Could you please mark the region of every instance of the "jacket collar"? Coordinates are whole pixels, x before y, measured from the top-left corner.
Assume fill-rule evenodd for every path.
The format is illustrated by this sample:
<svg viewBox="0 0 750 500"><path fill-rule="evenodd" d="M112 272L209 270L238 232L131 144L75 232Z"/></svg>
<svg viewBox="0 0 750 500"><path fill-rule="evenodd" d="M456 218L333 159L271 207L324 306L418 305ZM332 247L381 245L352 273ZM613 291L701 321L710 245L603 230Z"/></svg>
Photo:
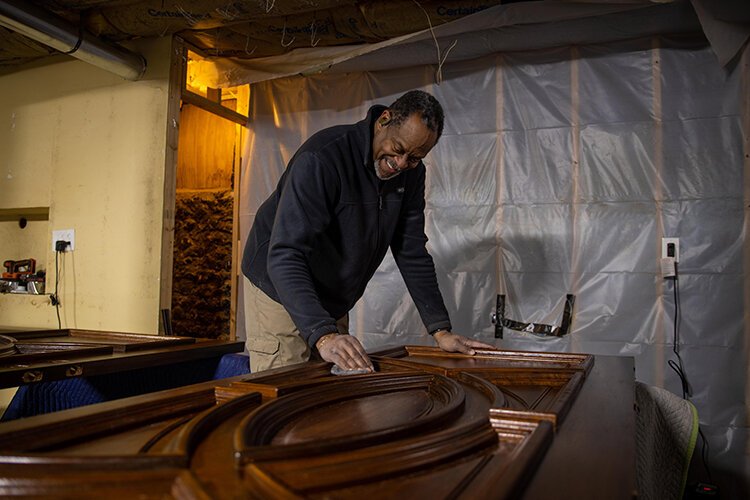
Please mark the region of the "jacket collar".
<svg viewBox="0 0 750 500"><path fill-rule="evenodd" d="M365 118L356 124L358 133L360 136L363 144L365 145L364 152L363 164L365 168L374 173L372 143L375 123L387 106L381 105L374 105L369 109Z"/></svg>

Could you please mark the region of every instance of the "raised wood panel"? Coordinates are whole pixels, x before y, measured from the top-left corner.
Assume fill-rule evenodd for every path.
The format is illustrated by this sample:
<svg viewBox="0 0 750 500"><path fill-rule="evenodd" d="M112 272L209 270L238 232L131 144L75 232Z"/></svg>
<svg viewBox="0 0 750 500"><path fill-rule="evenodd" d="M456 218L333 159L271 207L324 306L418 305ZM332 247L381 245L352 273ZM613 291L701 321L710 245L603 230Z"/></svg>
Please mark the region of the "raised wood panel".
<svg viewBox="0 0 750 500"><path fill-rule="evenodd" d="M582 391L592 375L607 380L607 371L598 371L591 355L517 356L518 368L514 379L514 353L510 351L484 351L477 357L442 355L439 350L407 347L372 355L377 373L347 377L332 376L328 364L315 362L98 405L0 425L0 495L69 496L74 479L87 494L158 498L512 498L546 480L536 472L565 435L568 417L578 406ZM628 498L633 492L635 462L622 464L618 457L606 458L622 468L608 488L606 498ZM612 429L631 429L632 413L609 415ZM587 471L562 471L585 481L598 470L595 466ZM562 453L576 454L583 445L579 443ZM575 425L586 425L577 413ZM596 434L590 440L608 439ZM141 471L145 480L135 479Z"/></svg>

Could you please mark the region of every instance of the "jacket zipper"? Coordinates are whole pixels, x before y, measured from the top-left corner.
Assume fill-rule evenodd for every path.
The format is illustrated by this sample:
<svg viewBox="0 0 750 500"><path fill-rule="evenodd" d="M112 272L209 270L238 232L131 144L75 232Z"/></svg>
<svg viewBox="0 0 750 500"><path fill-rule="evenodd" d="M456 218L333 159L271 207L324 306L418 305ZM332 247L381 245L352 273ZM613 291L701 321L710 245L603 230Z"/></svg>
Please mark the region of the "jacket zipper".
<svg viewBox="0 0 750 500"><path fill-rule="evenodd" d="M375 250L379 249L380 239L381 214L383 207L383 182L378 181L378 186L377 190L378 196L378 208L376 226L376 233ZM372 265L373 258L371 257L367 267L368 271Z"/></svg>

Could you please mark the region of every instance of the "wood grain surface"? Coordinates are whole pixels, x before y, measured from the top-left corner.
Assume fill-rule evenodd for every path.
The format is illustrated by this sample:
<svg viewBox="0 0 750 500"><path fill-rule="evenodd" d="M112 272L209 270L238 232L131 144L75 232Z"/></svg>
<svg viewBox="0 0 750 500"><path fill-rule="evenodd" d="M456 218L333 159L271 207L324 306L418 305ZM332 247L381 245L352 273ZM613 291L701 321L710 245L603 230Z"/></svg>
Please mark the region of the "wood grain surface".
<svg viewBox="0 0 750 500"><path fill-rule="evenodd" d="M487 350L473 357L445 353L433 348L408 346L372 354L377 373L345 377L331 376L329 364L314 362L0 424L0 496L124 498L631 498L635 491L633 367L632 358L606 358L580 354L546 354Z"/></svg>

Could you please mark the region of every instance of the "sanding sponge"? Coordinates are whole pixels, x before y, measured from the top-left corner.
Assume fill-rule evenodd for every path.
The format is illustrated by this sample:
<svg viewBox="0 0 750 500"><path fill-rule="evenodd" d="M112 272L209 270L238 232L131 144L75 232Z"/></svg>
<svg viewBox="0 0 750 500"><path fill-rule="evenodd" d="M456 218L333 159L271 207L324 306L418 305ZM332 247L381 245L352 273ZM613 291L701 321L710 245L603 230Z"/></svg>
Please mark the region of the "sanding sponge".
<svg viewBox="0 0 750 500"><path fill-rule="evenodd" d="M365 368L349 369L344 369L340 367L336 364L334 364L331 369L331 374L338 376L357 375L362 374L373 373L370 369Z"/></svg>

